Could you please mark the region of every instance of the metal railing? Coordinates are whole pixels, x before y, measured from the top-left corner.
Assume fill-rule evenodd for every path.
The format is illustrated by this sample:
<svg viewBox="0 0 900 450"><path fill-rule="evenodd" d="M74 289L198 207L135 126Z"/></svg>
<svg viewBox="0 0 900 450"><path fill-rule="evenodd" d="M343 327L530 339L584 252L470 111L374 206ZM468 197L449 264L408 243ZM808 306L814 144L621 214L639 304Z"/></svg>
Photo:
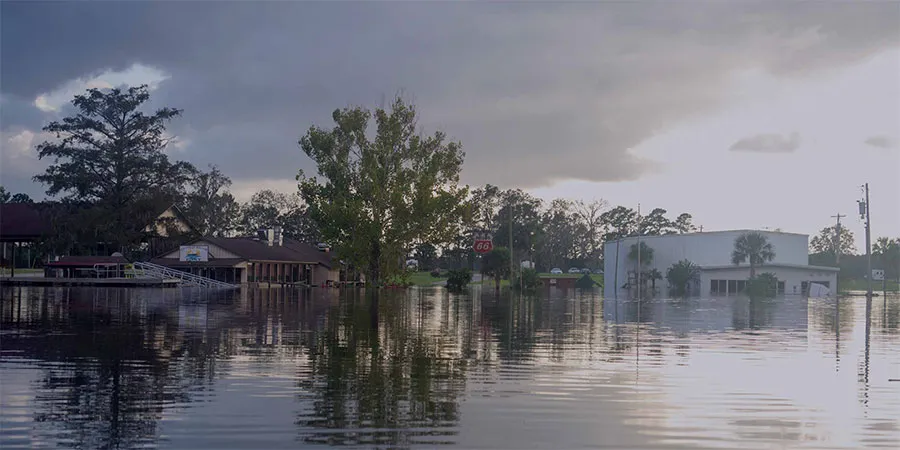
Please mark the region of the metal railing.
<svg viewBox="0 0 900 450"><path fill-rule="evenodd" d="M238 288L238 285L232 284L201 276L195 275L177 270L172 269L165 266L147 262L135 262L131 264L137 276L164 279L175 279L179 280L184 284L188 284L203 287L221 289L231 289Z"/></svg>

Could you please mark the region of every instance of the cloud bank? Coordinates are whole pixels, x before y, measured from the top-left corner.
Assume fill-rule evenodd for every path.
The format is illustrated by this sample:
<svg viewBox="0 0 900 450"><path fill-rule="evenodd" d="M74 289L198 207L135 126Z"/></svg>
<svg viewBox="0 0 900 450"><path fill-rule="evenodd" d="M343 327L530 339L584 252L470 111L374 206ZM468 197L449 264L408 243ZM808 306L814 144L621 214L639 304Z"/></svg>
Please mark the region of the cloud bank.
<svg viewBox="0 0 900 450"><path fill-rule="evenodd" d="M350 105L374 106L398 92L407 92L418 105L424 130L440 129L462 142L467 155L462 181L534 188L565 180L614 181L634 180L657 169L659 165L628 150L688 120L714 113L733 99L728 90L736 73L754 69L785 77L801 77L853 64L896 45L900 37L900 12L891 2L835 3L795 2L708 2L697 8L662 2L574 3L524 3L198 2L3 2L0 6L0 44L4 133L25 128L34 134L46 120L64 112L52 109L79 81L157 81L153 104L184 108L184 115L169 130L188 143L178 154L202 167L213 161L244 187L258 180L292 180L297 169L313 169L295 143L310 125L330 126L331 110ZM0 168L3 181L27 187L32 173L19 176L25 165L20 161Z"/></svg>
<svg viewBox="0 0 900 450"><path fill-rule="evenodd" d="M795 151L799 148L801 141L798 133L793 133L788 136L779 134L764 133L746 137L740 139L730 146L730 151L743 152L770 153L790 153Z"/></svg>

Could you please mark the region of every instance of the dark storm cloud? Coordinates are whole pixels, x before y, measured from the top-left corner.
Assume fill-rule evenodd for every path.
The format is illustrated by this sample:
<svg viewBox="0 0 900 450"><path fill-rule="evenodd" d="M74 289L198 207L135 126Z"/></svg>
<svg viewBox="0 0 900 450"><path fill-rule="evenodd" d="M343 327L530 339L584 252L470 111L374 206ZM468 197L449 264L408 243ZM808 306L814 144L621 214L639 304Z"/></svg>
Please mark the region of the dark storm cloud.
<svg viewBox="0 0 900 450"><path fill-rule="evenodd" d="M350 105L372 106L402 90L416 100L425 130L441 129L462 142L467 155L463 178L465 182L535 187L563 179L630 180L656 168L654 163L632 155L628 149L686 120L714 112L727 101L730 76L743 70L760 69L783 76L797 76L857 62L898 42L900 12L889 3L706 3L693 9L664 3L547 4L300 2L116 2L2 3L2 94L27 99L106 69L122 70L136 63L156 67L170 75L154 93L154 104L184 108L184 117L172 125L172 132L190 143L183 155L199 165L216 162L237 181L260 178L293 178L297 168L311 169L295 142L311 124L329 126L332 109Z"/></svg>
<svg viewBox="0 0 900 450"><path fill-rule="evenodd" d="M787 135L763 133L756 135L745 137L732 144L729 150L740 152L771 153L790 153L796 151L799 147L801 142L799 134L794 133Z"/></svg>

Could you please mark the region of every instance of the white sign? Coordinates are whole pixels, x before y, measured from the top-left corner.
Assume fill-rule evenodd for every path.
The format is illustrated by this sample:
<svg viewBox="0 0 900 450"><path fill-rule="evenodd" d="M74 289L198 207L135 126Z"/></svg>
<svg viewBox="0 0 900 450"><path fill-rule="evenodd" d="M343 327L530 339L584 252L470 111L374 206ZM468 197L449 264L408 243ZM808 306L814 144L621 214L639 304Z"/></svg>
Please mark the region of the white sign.
<svg viewBox="0 0 900 450"><path fill-rule="evenodd" d="M884 279L884 270L880 269L873 269L872 272L872 279L875 281L883 281Z"/></svg>
<svg viewBox="0 0 900 450"><path fill-rule="evenodd" d="M179 261L198 262L206 262L209 258L209 246L180 246Z"/></svg>

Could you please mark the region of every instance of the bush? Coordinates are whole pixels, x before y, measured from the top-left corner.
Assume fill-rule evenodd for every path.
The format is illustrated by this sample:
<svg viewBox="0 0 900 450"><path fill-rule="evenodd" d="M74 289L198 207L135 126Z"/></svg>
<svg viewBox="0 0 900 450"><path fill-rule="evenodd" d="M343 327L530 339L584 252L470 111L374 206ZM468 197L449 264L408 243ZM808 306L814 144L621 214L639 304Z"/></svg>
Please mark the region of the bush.
<svg viewBox="0 0 900 450"><path fill-rule="evenodd" d="M472 280L472 274L470 270L466 268L462 268L460 269L455 269L448 271L447 289L454 292L458 292L464 290Z"/></svg>
<svg viewBox="0 0 900 450"><path fill-rule="evenodd" d="M777 292L778 280L774 274L770 273L761 273L754 278L748 279L745 291L750 297L759 298L763 297L768 298L775 297Z"/></svg>
<svg viewBox="0 0 900 450"><path fill-rule="evenodd" d="M431 270L430 275L434 278L439 278L441 274L440 269L434 268L436 269Z"/></svg>
<svg viewBox="0 0 900 450"><path fill-rule="evenodd" d="M537 290L541 285L541 281L536 270L531 268L523 268L520 274L516 275L512 281L512 287L517 290L521 287L525 291L529 291L529 292Z"/></svg>
<svg viewBox="0 0 900 450"><path fill-rule="evenodd" d="M673 264L667 271L666 278L671 288L673 295L680 296L688 294L691 283L695 280L699 279L700 273L700 267L690 261L685 259Z"/></svg>

